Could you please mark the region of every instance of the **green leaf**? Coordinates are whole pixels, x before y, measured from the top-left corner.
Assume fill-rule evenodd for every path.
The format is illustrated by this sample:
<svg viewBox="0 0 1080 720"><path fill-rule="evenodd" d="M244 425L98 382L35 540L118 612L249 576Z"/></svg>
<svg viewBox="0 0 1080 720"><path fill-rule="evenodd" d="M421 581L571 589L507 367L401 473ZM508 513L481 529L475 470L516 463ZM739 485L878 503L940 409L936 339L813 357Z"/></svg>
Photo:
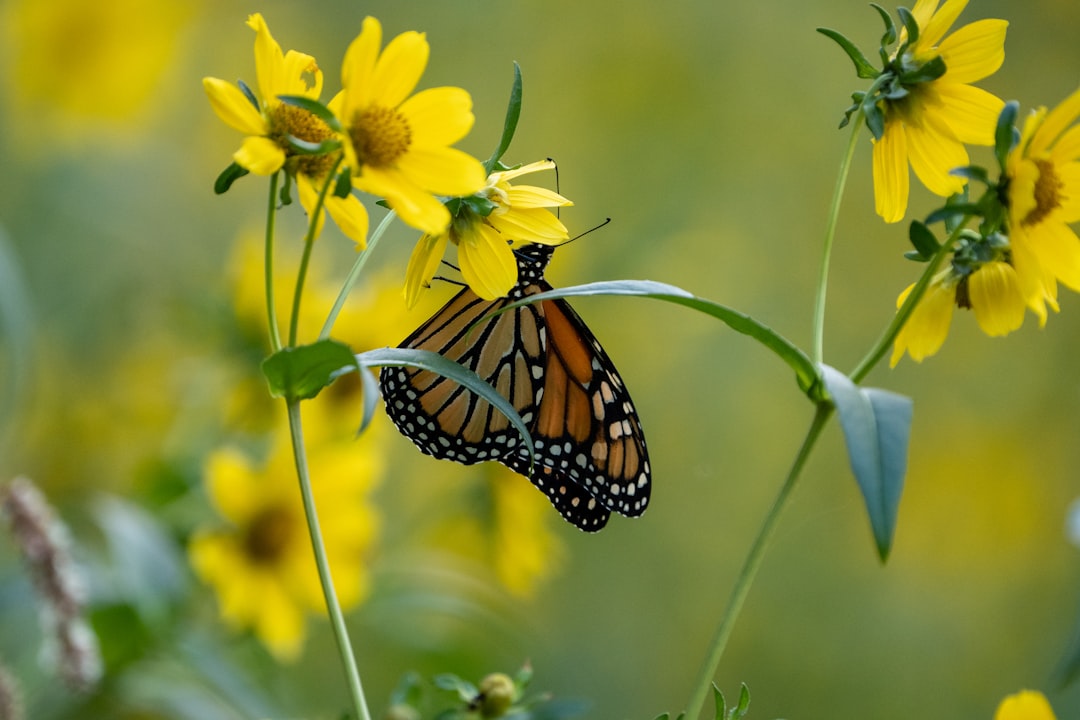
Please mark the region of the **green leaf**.
<svg viewBox="0 0 1080 720"><path fill-rule="evenodd" d="M410 671L403 675L391 696L391 704L396 705L406 705L414 708L418 708L422 699L423 689L421 677L414 671Z"/></svg>
<svg viewBox="0 0 1080 720"><path fill-rule="evenodd" d="M921 259L930 259L935 255L940 246L940 244L932 232L928 229L926 225L918 221L912 221L909 227L909 239Z"/></svg>
<svg viewBox="0 0 1080 720"><path fill-rule="evenodd" d="M731 716L733 720L738 720L744 717L747 713L749 709L750 699L750 695L748 687L745 683L742 683L740 689L740 695L738 704L733 710Z"/></svg>
<svg viewBox="0 0 1080 720"><path fill-rule="evenodd" d="M362 388L362 414L361 423L357 431L357 435L362 434L373 420L380 393L377 380L369 368L359 365L358 370Z"/></svg>
<svg viewBox="0 0 1080 720"><path fill-rule="evenodd" d="M349 168L345 168L339 172L335 182L335 186L333 190L333 196L340 198L346 198L350 195L352 187L351 184L351 172Z"/></svg>
<svg viewBox="0 0 1080 720"><path fill-rule="evenodd" d="M714 695L715 709L715 720L728 720L728 716L726 706L726 701L722 692L715 682L712 685Z"/></svg>
<svg viewBox="0 0 1080 720"><path fill-rule="evenodd" d="M454 692L458 695L459 699L467 703L472 701L478 694L478 689L471 683L453 674L446 673L435 676L433 679L434 684L439 688L447 691Z"/></svg>
<svg viewBox="0 0 1080 720"><path fill-rule="evenodd" d="M920 30L917 22L911 12L907 8L901 7L897 7L897 13L907 32L906 44L910 45L914 43L918 40Z"/></svg>
<svg viewBox="0 0 1080 720"><path fill-rule="evenodd" d="M300 108L309 112L317 117L327 124L333 132L340 132L342 129L339 121L326 105L316 100L304 96L292 95L279 95L278 99L284 104Z"/></svg>
<svg viewBox="0 0 1080 720"><path fill-rule="evenodd" d="M357 360L348 346L332 339L324 339L313 344L281 349L262 362L262 370L269 384L271 394L275 397L283 397L289 400L300 400L312 398L342 374L358 369Z"/></svg>
<svg viewBox="0 0 1080 720"><path fill-rule="evenodd" d="M503 132L498 145L490 158L484 163L485 171L489 174L508 149L515 133L520 116L522 100L522 79L520 67L517 62L514 62L514 78L505 117Z"/></svg>
<svg viewBox="0 0 1080 720"><path fill-rule="evenodd" d="M937 79L943 76L947 70L946 64L941 56L937 56L913 70L905 72L900 76L900 82L904 85L911 85L929 82Z"/></svg>
<svg viewBox="0 0 1080 720"><path fill-rule="evenodd" d="M987 170L979 166L973 165L954 168L949 171L950 175L961 177L969 181L974 181L989 185L991 182Z"/></svg>
<svg viewBox="0 0 1080 720"><path fill-rule="evenodd" d="M233 162L221 172L214 182L214 190L215 194L223 194L229 190L235 181L249 174L248 170Z"/></svg>
<svg viewBox="0 0 1080 720"><path fill-rule="evenodd" d="M854 64L858 78L866 79L874 79L880 74L879 70L872 65L855 45L842 34L829 28L818 27L816 31L835 41L845 52Z"/></svg>
<svg viewBox="0 0 1080 720"><path fill-rule="evenodd" d="M1001 172L1005 173L1008 154L1019 140L1019 132L1015 126L1019 108L1018 102L1014 100L1006 103L997 120L995 135L995 143L994 150Z"/></svg>
<svg viewBox="0 0 1080 720"><path fill-rule="evenodd" d="M380 348L355 355L355 361L362 368L393 366L415 367L433 372L456 382L478 395L507 417L520 435L531 458L535 452L529 431L512 404L475 373L467 368L436 353L422 350L398 348Z"/></svg>
<svg viewBox="0 0 1080 720"><path fill-rule="evenodd" d="M887 559L893 539L906 468L912 413L912 402L910 398L876 388L859 388L843 373L822 364L822 376L838 413L847 447L850 465L863 495L880 559Z"/></svg>
<svg viewBox="0 0 1080 720"><path fill-rule="evenodd" d="M254 93L244 81L238 79L237 84L241 91L254 108L261 113L262 109L259 102Z"/></svg>
<svg viewBox="0 0 1080 720"><path fill-rule="evenodd" d="M500 312L516 307L549 299L588 296L633 296L653 298L688 307L721 320L734 330L756 340L772 351L794 370L800 387L814 400L818 399L819 379L816 368L803 351L767 326L745 314L730 308L696 296L678 287L659 282L639 280L620 280L599 282L557 289L529 296L523 300L504 306Z"/></svg>
<svg viewBox="0 0 1080 720"><path fill-rule="evenodd" d="M878 12L886 29L884 34L881 39L880 43L882 47L882 57L887 59L888 55L884 50L884 48L893 44L898 38L895 24L891 16L887 10L881 6L875 3L870 3L871 7Z"/></svg>
<svg viewBox="0 0 1080 720"><path fill-rule="evenodd" d="M884 115L878 105L876 100L869 98L863 103L863 110L866 126L876 140L880 140L884 133Z"/></svg>
<svg viewBox="0 0 1080 720"><path fill-rule="evenodd" d="M966 216L977 214L979 210L979 206L975 203L961 202L956 203L948 202L945 206L931 213L926 217L925 222L928 225L943 221L946 225L946 231L951 233L955 228L958 221Z"/></svg>

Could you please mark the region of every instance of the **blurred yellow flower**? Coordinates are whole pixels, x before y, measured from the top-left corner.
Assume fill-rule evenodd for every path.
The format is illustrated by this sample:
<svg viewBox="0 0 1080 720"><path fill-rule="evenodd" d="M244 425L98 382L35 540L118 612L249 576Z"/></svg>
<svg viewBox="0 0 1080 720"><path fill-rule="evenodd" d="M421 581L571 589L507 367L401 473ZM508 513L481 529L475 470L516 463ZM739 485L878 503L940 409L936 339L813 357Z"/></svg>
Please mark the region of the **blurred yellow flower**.
<svg viewBox="0 0 1080 720"><path fill-rule="evenodd" d="M550 521L555 517L545 496L518 475L498 464L488 463L483 466L482 479L477 495L469 495L469 499L482 498L478 503L487 508L487 512L454 513L453 517L436 526L430 541L439 549L475 562L491 570L497 581L511 594L524 598L533 596L538 586L556 572L562 563L565 550Z"/></svg>
<svg viewBox="0 0 1080 720"><path fill-rule="evenodd" d="M993 720L1057 720L1048 701L1042 693L1035 691L1024 690L1018 693L1008 696L1000 703Z"/></svg>
<svg viewBox="0 0 1080 720"><path fill-rule="evenodd" d="M222 121L247 136L232 158L238 165L257 175L271 175L284 168L295 178L301 203L310 215L316 206L318 195L341 151L321 155L299 154L289 143L289 136L314 144L334 139L334 133L324 121L307 110L280 102L279 96L289 95L318 100L322 90L323 74L312 56L293 50L284 53L272 36L263 17L255 12L246 23L256 32L255 53L258 98L249 97L248 91L217 78L205 77L203 84L213 109ZM366 242L368 219L366 210L357 198L351 195L342 199L329 192L325 199L325 207L346 236L363 246ZM318 221L320 231L323 220L321 212Z"/></svg>
<svg viewBox="0 0 1080 720"><path fill-rule="evenodd" d="M92 3L75 0L13 0L0 6L0 37L9 53L3 68L8 98L14 99L19 119L32 127L33 136L83 138L87 135L100 137L103 125L125 125L125 141L131 141L130 131L139 128L138 118L153 100L161 97L162 75L176 58L178 41L198 4L169 0L147 3L136 0L100 0ZM31 144L38 152L51 144L39 142ZM13 143L15 148L26 143Z"/></svg>
<svg viewBox="0 0 1080 720"><path fill-rule="evenodd" d="M382 28L374 17L366 17L360 34L347 49L342 68L342 91L329 105L344 126L346 163L352 170L354 187L383 198L407 224L433 234L443 233L451 219L448 211L435 195L462 196L474 193L484 185L484 167L468 154L449 146L461 140L473 126L472 99L465 90L453 86L427 89L410 96L426 67L430 49L424 34L412 31L396 36L380 54Z"/></svg>
<svg viewBox="0 0 1080 720"><path fill-rule="evenodd" d="M572 202L557 193L544 188L526 185L511 185L510 181L520 176L556 167L552 161L546 160L491 174L485 186L475 195L490 202L494 209L485 217L473 212L465 203L445 233L423 235L415 246L406 273L405 298L408 307L412 307L434 276L449 242L456 244L462 274L466 282L479 297L490 300L507 295L517 280L517 265L509 242L555 244L568 239L567 229L548 208L571 206Z"/></svg>
<svg viewBox="0 0 1080 720"><path fill-rule="evenodd" d="M1004 61L1004 40L1008 22L990 18L974 22L941 39L967 4L967 0L948 0L938 9L939 0L918 0L911 11L921 32L901 59L907 65L920 66L939 57L945 62L946 72L938 78L905 86L906 96L883 100L884 133L873 145L873 170L876 212L887 222L897 222L905 216L909 193L909 165L921 182L933 193L946 197L962 190L965 181L949 172L970 163L964 144L993 145L996 120L1004 104L999 98L970 84L993 74Z"/></svg>
<svg viewBox="0 0 1080 720"><path fill-rule="evenodd" d="M189 543L189 557L196 574L215 589L224 621L235 630L251 629L276 658L283 661L295 660L303 647L308 613L326 611L301 501L288 433L281 428L274 436L269 458L263 466L256 466L247 456L235 449L216 450L207 461L205 472L208 494L226 524L197 531ZM355 608L368 593L367 559L378 533L378 517L369 497L381 473L381 456L373 452L375 444L329 441L331 434L314 413L306 413L304 418L314 420L308 449L314 496L337 595L343 609Z"/></svg>
<svg viewBox="0 0 1080 720"><path fill-rule="evenodd" d="M1080 140L1080 125L1075 124L1080 114L1080 89L1048 113L1045 107L1034 111L1025 122L1018 145L1011 151L1006 161L1008 222L1014 264L1018 273L1024 298L1043 324L1047 316L1046 304L1057 310L1057 285L1059 281L1075 291L1080 291L1080 240L1068 224L1080 221Z"/></svg>
<svg viewBox="0 0 1080 720"><path fill-rule="evenodd" d="M950 327L954 305L966 309L972 309L983 332L992 337L1007 335L1022 325L1026 307L1015 270L1009 263L999 260L992 260L980 265L968 274L960 275L952 266L937 274L896 338L890 364L894 368L906 351L916 363L936 353L944 343ZM902 305L914 287L914 283L904 290L897 299L897 308Z"/></svg>

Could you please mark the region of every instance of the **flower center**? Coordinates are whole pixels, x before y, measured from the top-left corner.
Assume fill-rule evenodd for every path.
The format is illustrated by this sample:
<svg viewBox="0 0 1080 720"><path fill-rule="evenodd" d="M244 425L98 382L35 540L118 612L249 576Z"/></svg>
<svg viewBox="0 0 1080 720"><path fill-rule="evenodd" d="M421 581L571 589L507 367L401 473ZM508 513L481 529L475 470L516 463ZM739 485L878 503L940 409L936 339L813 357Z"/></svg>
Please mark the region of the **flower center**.
<svg viewBox="0 0 1080 720"><path fill-rule="evenodd" d="M333 132L323 120L304 109L280 102L274 109L270 118L270 138L285 150L287 157L295 159L295 168L297 172L315 178L322 178L329 172L337 158L337 153L330 153L319 155L298 154L288 141L289 136L314 144L319 144L333 137Z"/></svg>
<svg viewBox="0 0 1080 720"><path fill-rule="evenodd" d="M1037 225L1056 209L1062 206L1062 196L1061 191L1065 185L1057 175L1053 163L1044 159L1036 159L1032 161L1037 166L1039 173L1034 189L1035 206L1024 218L1022 222L1025 225Z"/></svg>
<svg viewBox="0 0 1080 720"><path fill-rule="evenodd" d="M295 522L293 515L284 508L272 506L264 509L254 517L244 537L244 547L247 557L257 564L272 564L279 560L293 539Z"/></svg>
<svg viewBox="0 0 1080 720"><path fill-rule="evenodd" d="M411 129L406 119L394 109L375 106L357 113L351 126L350 136L359 164L382 168L389 167L409 149L411 142Z"/></svg>

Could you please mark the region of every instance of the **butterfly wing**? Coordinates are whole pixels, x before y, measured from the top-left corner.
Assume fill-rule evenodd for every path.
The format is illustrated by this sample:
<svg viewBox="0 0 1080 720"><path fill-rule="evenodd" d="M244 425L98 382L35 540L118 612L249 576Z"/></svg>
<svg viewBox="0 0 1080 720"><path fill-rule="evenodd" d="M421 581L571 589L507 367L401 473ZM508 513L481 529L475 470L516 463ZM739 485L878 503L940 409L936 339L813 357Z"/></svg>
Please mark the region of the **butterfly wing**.
<svg viewBox="0 0 1080 720"><path fill-rule="evenodd" d="M594 521L600 518L596 508L611 510L630 517L641 515L647 507L651 490L651 474L644 436L633 403L617 370L591 331L567 302L558 298L539 303L547 332L547 349L543 389L536 420L531 429L535 452L533 481L543 490L567 519L586 530L600 527L584 527L568 515L567 504L575 510L582 502L586 507L578 513L582 520ZM516 471L528 476L529 468L527 449L520 447L502 462Z"/></svg>
<svg viewBox="0 0 1080 720"><path fill-rule="evenodd" d="M472 370L510 401L527 425L536 417L544 353L542 326L539 309L530 306L515 308L474 327L474 323L509 302L507 298L493 302L480 299L471 290L463 289L424 324L401 343L401 347L434 351ZM423 452L437 458L453 460L467 465L498 458L518 445L522 439L505 416L486 401L457 383L427 370L387 367L380 372L380 382L388 414L397 427Z"/></svg>

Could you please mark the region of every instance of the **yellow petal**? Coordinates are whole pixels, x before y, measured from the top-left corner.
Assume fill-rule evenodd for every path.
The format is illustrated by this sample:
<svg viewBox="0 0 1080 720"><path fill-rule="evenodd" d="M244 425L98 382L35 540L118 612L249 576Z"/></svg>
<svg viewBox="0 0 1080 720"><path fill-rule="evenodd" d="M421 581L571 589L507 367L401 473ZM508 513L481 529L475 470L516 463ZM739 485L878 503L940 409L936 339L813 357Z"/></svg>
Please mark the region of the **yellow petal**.
<svg viewBox="0 0 1080 720"><path fill-rule="evenodd" d="M284 57L281 76L279 80L280 84L273 89L274 95L300 95L315 99L319 98L323 83L323 74L314 57L291 49Z"/></svg>
<svg viewBox="0 0 1080 720"><path fill-rule="evenodd" d="M355 242L358 250L366 249L366 242L369 225L368 213L358 198L351 194L344 199L329 194L325 201L326 209L344 235Z"/></svg>
<svg viewBox="0 0 1080 720"><path fill-rule="evenodd" d="M1070 224L1080 221L1080 162L1071 162L1056 168L1059 180L1063 183L1060 212L1062 221Z"/></svg>
<svg viewBox="0 0 1080 720"><path fill-rule="evenodd" d="M523 175L550 169L554 169L556 165L554 161L550 159L538 161L500 172L492 173L489 179L490 183L499 183L511 180Z"/></svg>
<svg viewBox="0 0 1080 720"><path fill-rule="evenodd" d="M412 149L397 161L398 169L415 185L435 194L451 196L463 196L470 195L482 189L487 184L483 165L470 155L454 148L442 147L440 148L420 148Z"/></svg>
<svg viewBox="0 0 1080 720"><path fill-rule="evenodd" d="M1029 228L1027 232L1033 250L1038 256L1040 263L1046 272L1050 273L1059 281L1075 291L1080 291L1080 239L1070 227L1062 222L1044 222Z"/></svg>
<svg viewBox="0 0 1080 720"><path fill-rule="evenodd" d="M404 294L406 304L409 309L415 306L422 290L428 287L442 260L448 241L448 234L444 233L436 235L423 234L413 250L407 267Z"/></svg>
<svg viewBox="0 0 1080 720"><path fill-rule="evenodd" d="M1053 144L1069 125L1073 124L1080 115L1080 90L1077 90L1068 97L1058 106L1047 114L1041 124L1035 132L1030 144L1027 149L1026 154L1032 157L1039 157Z"/></svg>
<svg viewBox="0 0 1080 720"><path fill-rule="evenodd" d="M211 500L215 507L221 515L234 523L242 525L257 510L259 494L258 482L250 463L244 455L232 449L225 449L212 452L206 463L205 484Z"/></svg>
<svg viewBox="0 0 1080 720"><path fill-rule="evenodd" d="M306 636L305 619L303 612L295 601L279 583L267 583L260 595L260 602L255 630L257 636L278 660L286 662L293 661L298 657Z"/></svg>
<svg viewBox="0 0 1080 720"><path fill-rule="evenodd" d="M412 145L418 147L440 147L454 144L463 138L471 130L475 119L472 109L472 99L468 92L460 88L452 87L441 87L421 91L402 103L399 110L408 122L412 137Z"/></svg>
<svg viewBox="0 0 1080 720"><path fill-rule="evenodd" d="M984 90L970 85L940 82L936 82L927 90L937 95L944 110L943 118L960 142L975 145L993 145L997 120L1005 103L999 98Z"/></svg>
<svg viewBox="0 0 1080 720"><path fill-rule="evenodd" d="M272 36L266 23L261 14L256 13L248 17L247 25L256 31L256 38L254 47L256 66L257 83L259 91L259 96L263 103L270 102L276 93L276 88L280 87L283 68L283 60L284 56L280 46Z"/></svg>
<svg viewBox="0 0 1080 720"><path fill-rule="evenodd" d="M908 155L912 169L921 182L933 193L945 197L961 191L965 182L960 178L950 174L951 170L968 165L969 157L964 147L936 113L926 112L921 115L922 125L910 124L905 127L907 137Z"/></svg>
<svg viewBox="0 0 1080 720"><path fill-rule="evenodd" d="M296 185L300 201L306 212L310 221L314 210L318 202L318 198L320 189L316 188L311 178L305 175L296 175ZM314 237L316 238L320 236L324 226L325 220L325 212L319 211Z"/></svg>
<svg viewBox="0 0 1080 720"><path fill-rule="evenodd" d="M906 350L912 359L918 362L936 353L944 343L949 331L955 299L955 288L945 288L940 282L931 285L914 309L897 337L890 366L894 366ZM902 297L910 292L909 288Z"/></svg>
<svg viewBox="0 0 1080 720"><path fill-rule="evenodd" d="M1080 160L1080 125L1074 125L1064 132L1053 146L1051 154L1052 159L1056 165L1062 166Z"/></svg>
<svg viewBox="0 0 1080 720"><path fill-rule="evenodd" d="M572 206L573 202L553 191L543 188L525 185L518 185L508 188L507 193L509 205L513 208L543 208Z"/></svg>
<svg viewBox="0 0 1080 720"><path fill-rule="evenodd" d="M405 173L395 168L379 168L365 167L363 174L354 178L353 183L355 188L386 199L391 208L395 210L406 224L430 234L440 234L445 231L451 220L449 212L437 198L417 186Z"/></svg>
<svg viewBox="0 0 1080 720"><path fill-rule="evenodd" d="M913 50L916 56L921 58L933 50L967 5L968 0L946 0L945 4L936 11L925 25L921 25L918 39Z"/></svg>
<svg viewBox="0 0 1080 720"><path fill-rule="evenodd" d="M260 112L239 88L218 78L206 77L203 81L204 88L213 109L219 118L229 126L247 135L266 135L269 131L266 121Z"/></svg>
<svg viewBox="0 0 1080 720"><path fill-rule="evenodd" d="M460 238L458 246L458 256L463 277L473 291L482 299L491 300L506 296L517 281L517 265L513 252L502 237L498 233L481 223Z"/></svg>
<svg viewBox="0 0 1080 720"><path fill-rule="evenodd" d="M940 80L952 83L971 83L987 77L997 71L1004 61L1004 45L1008 21L996 19L986 19L971 23L957 30L942 42L939 49L947 69L946 74Z"/></svg>
<svg viewBox="0 0 1080 720"><path fill-rule="evenodd" d="M368 16L364 19L360 33L349 46L344 57L342 69L342 84L345 97L342 117L347 121L360 109L367 107L373 96L372 79L381 44L382 26L376 18Z"/></svg>
<svg viewBox="0 0 1080 720"><path fill-rule="evenodd" d="M1020 327L1023 322L1026 306L1015 271L1009 264L1001 262L991 262L982 266L968 277L968 291L971 305L979 325L983 332L992 337L1004 336Z"/></svg>
<svg viewBox="0 0 1080 720"><path fill-rule="evenodd" d="M506 238L521 242L533 242L545 244L555 244L568 238L568 232L564 224L548 210L540 208L514 208L504 213L493 212L487 220Z"/></svg>
<svg viewBox="0 0 1080 720"><path fill-rule="evenodd" d="M241 147L232 157L236 163L255 174L264 176L273 174L283 166L285 159L285 151L273 141L265 137L248 136L244 141Z"/></svg>
<svg viewBox="0 0 1080 720"><path fill-rule="evenodd" d="M1056 281L1046 275L1039 259L1032 250L1026 234L1014 228L1010 239L1012 263L1015 269L1020 290L1029 308L1038 316L1040 326L1044 326L1047 320L1047 303L1056 310L1054 299L1057 289L1049 287Z"/></svg>
<svg viewBox="0 0 1080 720"><path fill-rule="evenodd" d="M1025 690L1007 697L1000 704L994 716L994 720L1055 720L1055 716L1051 707L1044 695L1036 691Z"/></svg>
<svg viewBox="0 0 1080 720"><path fill-rule="evenodd" d="M412 30L399 35L390 41L377 60L370 81L372 85L371 101L383 107L396 108L415 88L427 65L430 50L425 35Z"/></svg>
<svg viewBox="0 0 1080 720"><path fill-rule="evenodd" d="M909 191L909 177L906 138L903 125L898 121L887 122L882 138L873 144L873 175L876 211L888 224L902 220L906 211Z"/></svg>

